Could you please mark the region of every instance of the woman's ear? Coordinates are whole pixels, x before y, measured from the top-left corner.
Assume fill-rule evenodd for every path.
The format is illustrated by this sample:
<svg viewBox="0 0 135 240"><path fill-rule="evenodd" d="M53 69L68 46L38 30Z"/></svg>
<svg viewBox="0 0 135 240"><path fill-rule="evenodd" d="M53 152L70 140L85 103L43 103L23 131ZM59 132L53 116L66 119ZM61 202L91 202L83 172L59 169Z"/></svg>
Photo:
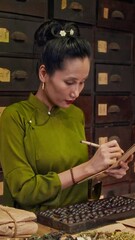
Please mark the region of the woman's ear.
<svg viewBox="0 0 135 240"><path fill-rule="evenodd" d="M40 65L39 70L39 78L42 83L45 83L46 82L46 78L48 75L46 71L45 65L41 64L43 65Z"/></svg>

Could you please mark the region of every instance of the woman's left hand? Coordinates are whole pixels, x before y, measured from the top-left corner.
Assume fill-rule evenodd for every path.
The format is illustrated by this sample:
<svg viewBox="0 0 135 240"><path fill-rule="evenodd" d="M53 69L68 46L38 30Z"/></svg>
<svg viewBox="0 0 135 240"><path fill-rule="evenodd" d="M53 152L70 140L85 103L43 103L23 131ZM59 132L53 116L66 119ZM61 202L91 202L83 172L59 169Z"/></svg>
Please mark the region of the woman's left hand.
<svg viewBox="0 0 135 240"><path fill-rule="evenodd" d="M113 168L108 169L105 171L107 175L114 177L118 179L119 179L125 176L127 172L127 171L129 168L128 164L133 160L134 156L132 154L127 160L126 162L121 161L119 164L119 167Z"/></svg>

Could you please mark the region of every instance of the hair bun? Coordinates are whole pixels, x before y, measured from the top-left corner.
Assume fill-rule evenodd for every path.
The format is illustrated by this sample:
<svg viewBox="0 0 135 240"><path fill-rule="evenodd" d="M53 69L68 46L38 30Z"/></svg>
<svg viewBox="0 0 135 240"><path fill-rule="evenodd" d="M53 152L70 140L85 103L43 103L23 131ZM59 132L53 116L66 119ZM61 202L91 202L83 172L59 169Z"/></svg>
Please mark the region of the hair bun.
<svg viewBox="0 0 135 240"><path fill-rule="evenodd" d="M69 22L64 25L64 29L68 37L79 37L80 36L80 32L78 27L75 23L71 22Z"/></svg>
<svg viewBox="0 0 135 240"><path fill-rule="evenodd" d="M35 42L39 47L42 46L43 46L49 41L56 38L65 37L76 37L80 35L78 26L74 23L70 22L69 24L69 22L65 24L61 23L57 21L53 20L54 21L49 21L42 24L40 26L36 31L34 36Z"/></svg>

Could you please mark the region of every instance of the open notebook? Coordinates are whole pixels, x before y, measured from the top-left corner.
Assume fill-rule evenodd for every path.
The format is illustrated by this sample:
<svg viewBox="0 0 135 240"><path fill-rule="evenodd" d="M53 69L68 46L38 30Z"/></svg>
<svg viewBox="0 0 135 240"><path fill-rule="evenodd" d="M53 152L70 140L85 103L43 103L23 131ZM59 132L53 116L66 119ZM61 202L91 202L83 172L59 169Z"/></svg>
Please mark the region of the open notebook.
<svg viewBox="0 0 135 240"><path fill-rule="evenodd" d="M133 154L135 153L135 144L134 144L120 157L122 158L120 158L108 168L101 171L95 174L91 175L91 176L84 179L78 182L77 184L81 183L87 180L91 179L95 177L99 177L99 176L104 174L107 169L115 168L119 167L119 163L122 161L126 162L129 157Z"/></svg>

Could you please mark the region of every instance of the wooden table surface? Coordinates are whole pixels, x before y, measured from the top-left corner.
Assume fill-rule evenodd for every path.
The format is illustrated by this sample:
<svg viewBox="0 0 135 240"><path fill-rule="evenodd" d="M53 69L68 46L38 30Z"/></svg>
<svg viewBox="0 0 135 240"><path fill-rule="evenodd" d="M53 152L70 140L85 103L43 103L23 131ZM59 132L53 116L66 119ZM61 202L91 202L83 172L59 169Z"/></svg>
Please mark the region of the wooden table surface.
<svg viewBox="0 0 135 240"><path fill-rule="evenodd" d="M38 224L38 235L42 235L48 233L56 231L59 231L57 230L44 225L40 224Z"/></svg>

